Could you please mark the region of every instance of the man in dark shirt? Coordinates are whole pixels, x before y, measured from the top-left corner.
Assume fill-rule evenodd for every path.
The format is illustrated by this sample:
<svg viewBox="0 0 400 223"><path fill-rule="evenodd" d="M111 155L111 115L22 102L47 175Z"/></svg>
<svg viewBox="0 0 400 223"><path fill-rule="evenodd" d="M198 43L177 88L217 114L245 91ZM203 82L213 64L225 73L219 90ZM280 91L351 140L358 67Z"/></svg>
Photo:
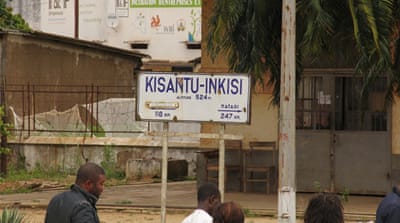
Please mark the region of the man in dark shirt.
<svg viewBox="0 0 400 223"><path fill-rule="evenodd" d="M106 179L104 169L93 163L86 163L80 167L77 173L75 184L71 186L71 189L55 196L50 202L46 212L45 223L77 223L81 222L92 223L98 223L100 222L97 214L96 203L104 188L104 183Z"/></svg>
<svg viewBox="0 0 400 223"><path fill-rule="evenodd" d="M394 186L392 192L386 195L386 196L381 202L378 207L376 214L376 223L396 223L400 222L400 193L399 186Z"/></svg>

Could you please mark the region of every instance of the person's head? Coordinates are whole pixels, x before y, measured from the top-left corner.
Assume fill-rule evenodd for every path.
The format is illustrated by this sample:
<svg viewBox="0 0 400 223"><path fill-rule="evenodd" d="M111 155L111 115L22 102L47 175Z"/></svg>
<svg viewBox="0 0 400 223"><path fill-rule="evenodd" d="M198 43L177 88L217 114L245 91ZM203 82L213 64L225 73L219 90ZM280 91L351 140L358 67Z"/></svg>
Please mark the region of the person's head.
<svg viewBox="0 0 400 223"><path fill-rule="evenodd" d="M244 223L245 216L243 211L239 205L234 202L226 202L221 204L216 208L216 209L213 215L213 222L216 223Z"/></svg>
<svg viewBox="0 0 400 223"><path fill-rule="evenodd" d="M103 168L96 164L88 162L88 163L82 165L78 170L75 183L88 192L98 198L101 194L103 191L104 187L104 183L106 179L105 174L105 172Z"/></svg>
<svg viewBox="0 0 400 223"><path fill-rule="evenodd" d="M307 208L304 215L304 222L307 223L344 223L343 208L340 198L337 195L328 193L323 193L315 196L310 200Z"/></svg>
<svg viewBox="0 0 400 223"><path fill-rule="evenodd" d="M198 204L198 208L202 209L209 213L211 215L214 209L220 204L221 200L221 196L220 192L218 188L215 184L210 183L206 183L206 184L201 185L198 190L197 198Z"/></svg>

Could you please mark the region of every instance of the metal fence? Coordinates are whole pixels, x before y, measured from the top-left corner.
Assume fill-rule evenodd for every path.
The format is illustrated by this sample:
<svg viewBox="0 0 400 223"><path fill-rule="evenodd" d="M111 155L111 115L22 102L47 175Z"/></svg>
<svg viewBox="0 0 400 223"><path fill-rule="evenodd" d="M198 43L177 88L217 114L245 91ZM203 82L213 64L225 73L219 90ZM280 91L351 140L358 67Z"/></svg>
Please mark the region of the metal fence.
<svg viewBox="0 0 400 223"><path fill-rule="evenodd" d="M120 134L124 133L131 134L143 133L146 129L149 123L135 121L135 91L134 86L128 85L113 86L101 85L41 85L28 84L24 85L8 85L2 89L5 98L4 105L7 110L8 121L14 125L13 134L23 134L28 136L35 135L55 135L66 135L104 136L108 134Z"/></svg>

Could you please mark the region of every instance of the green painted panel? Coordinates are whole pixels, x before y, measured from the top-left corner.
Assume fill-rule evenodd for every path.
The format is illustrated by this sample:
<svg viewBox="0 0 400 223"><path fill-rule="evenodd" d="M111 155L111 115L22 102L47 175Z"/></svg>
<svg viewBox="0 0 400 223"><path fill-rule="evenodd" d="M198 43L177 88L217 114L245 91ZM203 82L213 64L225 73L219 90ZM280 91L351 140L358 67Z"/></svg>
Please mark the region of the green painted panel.
<svg viewBox="0 0 400 223"><path fill-rule="evenodd" d="M131 0L130 3L130 7L133 8L173 8L192 7L201 7L201 0Z"/></svg>

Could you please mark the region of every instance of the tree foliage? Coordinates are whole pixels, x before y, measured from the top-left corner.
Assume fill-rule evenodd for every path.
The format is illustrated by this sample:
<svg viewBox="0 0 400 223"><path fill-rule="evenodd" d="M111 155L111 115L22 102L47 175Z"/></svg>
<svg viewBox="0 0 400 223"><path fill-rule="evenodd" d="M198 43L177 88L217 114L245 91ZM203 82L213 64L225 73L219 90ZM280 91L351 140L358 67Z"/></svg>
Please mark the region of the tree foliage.
<svg viewBox="0 0 400 223"><path fill-rule="evenodd" d="M369 86L382 74L386 74L389 80L387 88L387 99L393 99L392 93L400 94L400 90L397 87L400 82L400 60L399 27L400 17L399 0L297 0L296 12L296 44L297 76L300 76L305 60L317 63L319 57L328 55L332 58L331 62L335 65L335 58L345 57L353 60L354 74L363 80L363 94L367 91ZM262 80L266 72L270 74L269 84L274 85L274 103L279 104L281 47L282 0L214 0L214 9L209 21L208 52L213 59L220 54L226 55L231 70L235 72L248 72L257 80Z"/></svg>
<svg viewBox="0 0 400 223"><path fill-rule="evenodd" d="M29 26L25 21L19 14L15 15L12 13L12 9L7 7L6 4L5 0L0 0L0 29L4 29L19 30L27 31L30 30Z"/></svg>

